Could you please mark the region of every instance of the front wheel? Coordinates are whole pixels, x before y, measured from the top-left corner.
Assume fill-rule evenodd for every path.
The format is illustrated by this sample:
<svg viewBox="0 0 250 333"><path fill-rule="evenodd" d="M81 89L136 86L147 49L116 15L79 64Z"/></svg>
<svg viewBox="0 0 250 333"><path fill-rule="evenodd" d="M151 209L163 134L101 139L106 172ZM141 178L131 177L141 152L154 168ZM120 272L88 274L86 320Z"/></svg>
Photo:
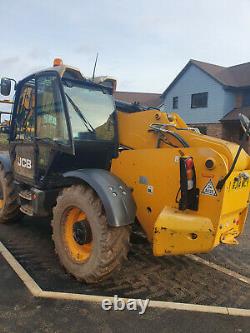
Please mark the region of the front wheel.
<svg viewBox="0 0 250 333"><path fill-rule="evenodd" d="M53 230L53 237L56 251L62 264L66 270L78 279L90 283L97 283L109 277L112 272L120 268L122 262L127 256L129 245L130 226L114 227L110 227L107 223L106 215L101 201L93 190L89 186L83 185L74 185L63 190L61 195L57 198L57 204L54 209L52 226Z"/></svg>

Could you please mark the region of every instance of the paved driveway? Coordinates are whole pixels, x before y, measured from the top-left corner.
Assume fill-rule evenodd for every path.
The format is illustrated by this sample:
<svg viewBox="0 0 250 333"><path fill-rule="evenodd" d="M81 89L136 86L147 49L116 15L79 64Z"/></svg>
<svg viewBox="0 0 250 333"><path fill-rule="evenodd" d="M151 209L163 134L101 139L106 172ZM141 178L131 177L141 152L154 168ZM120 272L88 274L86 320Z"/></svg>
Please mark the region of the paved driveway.
<svg viewBox="0 0 250 333"><path fill-rule="evenodd" d="M185 256L157 258L153 257L147 241L138 232L132 235L132 245L128 260L124 265L121 271L112 278L98 286L88 286L80 283L66 273L60 266L54 253L49 220L25 218L22 222L10 225L0 225L0 240L6 246L32 277L44 290L48 290L100 295L116 295L133 298L148 298L155 300L250 308L250 285L207 266L193 261ZM239 317L202 313L149 308L144 315L140 316L137 312L122 311L118 312L111 311L107 312L102 310L100 304L94 304L83 302L41 299L32 297L23 284L0 255L0 332L81 332L85 330L108 332L121 332L125 331L138 332L142 331L151 332L155 331L168 332L250 332L250 317ZM236 247L221 246L203 257L248 277L250 276L250 222L240 240L240 245Z"/></svg>

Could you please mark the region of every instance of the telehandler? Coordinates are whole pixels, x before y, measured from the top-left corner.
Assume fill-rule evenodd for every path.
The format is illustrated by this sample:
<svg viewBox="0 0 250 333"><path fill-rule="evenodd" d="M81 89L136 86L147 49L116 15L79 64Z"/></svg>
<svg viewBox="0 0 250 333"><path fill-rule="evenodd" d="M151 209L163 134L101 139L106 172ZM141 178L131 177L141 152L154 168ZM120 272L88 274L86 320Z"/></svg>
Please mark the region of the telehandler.
<svg viewBox="0 0 250 333"><path fill-rule="evenodd" d="M0 222L4 223L19 219L23 215L52 217L53 241L61 263L67 271L80 280L89 283L96 283L110 276L113 271L119 268L129 249L130 226L137 219L152 246L153 255L158 256L208 252L221 243L237 244L236 238L242 233L248 210L250 166L249 155L238 145L201 134L193 128L189 128L177 114L114 101L112 94L114 81L106 79L95 82L84 77L79 70L63 64L61 59L55 59L54 66L28 76L16 84L9 135L9 154L0 154ZM9 97L11 90L11 79L1 78L1 94ZM245 134L245 139L249 136L250 122L244 115L239 115Z"/></svg>

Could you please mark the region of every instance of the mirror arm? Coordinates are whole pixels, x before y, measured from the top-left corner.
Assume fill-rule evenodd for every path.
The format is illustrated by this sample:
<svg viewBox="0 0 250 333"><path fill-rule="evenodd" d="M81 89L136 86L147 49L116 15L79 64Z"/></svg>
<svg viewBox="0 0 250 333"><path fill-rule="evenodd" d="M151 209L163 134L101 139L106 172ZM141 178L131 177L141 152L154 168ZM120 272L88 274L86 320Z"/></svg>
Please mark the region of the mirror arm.
<svg viewBox="0 0 250 333"><path fill-rule="evenodd" d="M216 189L219 191L221 191L226 181L229 177L233 171L236 164L241 151L243 147L243 142L242 142L238 149L238 150L231 166L229 171L225 177L218 181L217 186L216 184Z"/></svg>
<svg viewBox="0 0 250 333"><path fill-rule="evenodd" d="M236 164L238 160L240 153L243 148L244 141L246 140L249 135L248 134L249 129L250 131L250 126L249 124L247 131L244 133L243 138L236 154L232 164L229 170L229 171L225 177L219 180L216 186L216 189L219 191L221 191L226 181L229 177L233 171Z"/></svg>

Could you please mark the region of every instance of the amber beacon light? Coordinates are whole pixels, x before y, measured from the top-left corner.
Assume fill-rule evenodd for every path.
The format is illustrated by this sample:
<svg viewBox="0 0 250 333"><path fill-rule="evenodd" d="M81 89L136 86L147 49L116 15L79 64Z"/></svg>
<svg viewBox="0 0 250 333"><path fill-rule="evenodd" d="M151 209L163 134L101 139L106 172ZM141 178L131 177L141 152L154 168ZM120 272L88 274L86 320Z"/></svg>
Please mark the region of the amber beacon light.
<svg viewBox="0 0 250 333"><path fill-rule="evenodd" d="M58 66L62 66L63 64L63 62L61 58L55 58L53 62L53 66L55 67Z"/></svg>

